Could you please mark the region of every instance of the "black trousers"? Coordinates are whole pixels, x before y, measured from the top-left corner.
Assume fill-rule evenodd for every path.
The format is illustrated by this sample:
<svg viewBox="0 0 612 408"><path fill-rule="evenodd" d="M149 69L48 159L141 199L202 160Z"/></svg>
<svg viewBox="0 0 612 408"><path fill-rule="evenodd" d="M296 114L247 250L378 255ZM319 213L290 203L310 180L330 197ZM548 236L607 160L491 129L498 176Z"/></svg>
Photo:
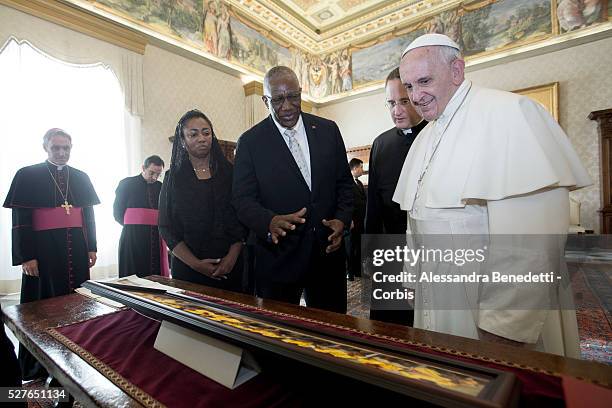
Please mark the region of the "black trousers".
<svg viewBox="0 0 612 408"><path fill-rule="evenodd" d="M325 254L316 243L313 248L307 273L305 277L299 282L290 283L278 282L268 279L256 278L256 295L263 298L276 300L299 305L303 293L307 306L339 313L347 313L347 287L345 271L345 250L343 246L331 254Z"/></svg>
<svg viewBox="0 0 612 408"><path fill-rule="evenodd" d="M15 355L13 345L6 335L4 325L0 323L0 361L2 361L2 369L0 369L0 387L21 387L22 383L21 373L18 361ZM1 406L10 408L14 407L27 408L27 403L5 403Z"/></svg>
<svg viewBox="0 0 612 408"><path fill-rule="evenodd" d="M370 320L375 320L390 323L398 324L413 327L414 319L414 310L377 310L371 309L369 316Z"/></svg>
<svg viewBox="0 0 612 408"><path fill-rule="evenodd" d="M5 387L21 387L21 371L14 350L13 345L6 335L3 323L0 328L0 352L1 360L3 363L3 367L0 371L0 386Z"/></svg>
<svg viewBox="0 0 612 408"><path fill-rule="evenodd" d="M380 282L376 282L372 281L372 286L370 314L370 319L390 323L398 324L412 327L414 322L414 310L404 307L395 309L387 307L388 308L383 307L386 302L385 301L375 300L372 295L376 289L380 289L384 291L392 291L399 288L398 283ZM395 273L402 268L398 263L384 264L381 270L387 276ZM402 306L408 306L407 303Z"/></svg>
<svg viewBox="0 0 612 408"><path fill-rule="evenodd" d="M363 233L362 229L354 228L350 234L350 244L349 267L349 277L360 277L361 275L362 264L361 253L361 234Z"/></svg>

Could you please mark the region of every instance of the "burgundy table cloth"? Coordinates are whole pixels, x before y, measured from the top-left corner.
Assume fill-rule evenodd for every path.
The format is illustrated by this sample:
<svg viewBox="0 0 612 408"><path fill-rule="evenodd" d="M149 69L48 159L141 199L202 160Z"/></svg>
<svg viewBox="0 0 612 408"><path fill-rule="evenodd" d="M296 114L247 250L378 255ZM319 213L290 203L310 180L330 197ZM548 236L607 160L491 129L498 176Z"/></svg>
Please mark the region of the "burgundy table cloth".
<svg viewBox="0 0 612 408"><path fill-rule="evenodd" d="M163 354L153 347L160 323L131 310L124 310L81 322L49 330L50 334L83 358L132 397L146 406L206 407L227 406L253 407L302 406L308 393L313 391L302 388L296 372L288 374L268 369L234 390L230 390ZM511 363L466 355L460 352L424 344L415 344L410 341L362 332L357 330L287 314L260 309L252 306L192 292L186 292L191 296L263 316L269 316L280 322L285 321L324 332L344 334L405 349L428 353L510 372L516 375L521 385L520 406L565 406L562 379L552 373L539 372L536 368L513 366Z"/></svg>

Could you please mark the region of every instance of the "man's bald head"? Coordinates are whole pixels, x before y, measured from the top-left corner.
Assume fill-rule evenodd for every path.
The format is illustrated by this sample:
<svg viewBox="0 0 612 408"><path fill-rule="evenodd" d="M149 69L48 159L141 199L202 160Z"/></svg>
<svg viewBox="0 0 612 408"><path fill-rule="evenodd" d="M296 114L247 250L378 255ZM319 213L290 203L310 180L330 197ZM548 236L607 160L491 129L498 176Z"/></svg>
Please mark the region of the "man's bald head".
<svg viewBox="0 0 612 408"><path fill-rule="evenodd" d="M284 79L298 83L299 88L299 81L297 76L291 68L284 66L276 66L267 71L264 77L264 85L263 83L264 94L270 95L270 81L276 81L280 79Z"/></svg>
<svg viewBox="0 0 612 408"><path fill-rule="evenodd" d="M437 119L444 111L451 98L464 80L464 61L459 50L452 47L435 45L415 48L407 52L403 57L400 64L400 75L402 83L417 111L423 118L429 121Z"/></svg>

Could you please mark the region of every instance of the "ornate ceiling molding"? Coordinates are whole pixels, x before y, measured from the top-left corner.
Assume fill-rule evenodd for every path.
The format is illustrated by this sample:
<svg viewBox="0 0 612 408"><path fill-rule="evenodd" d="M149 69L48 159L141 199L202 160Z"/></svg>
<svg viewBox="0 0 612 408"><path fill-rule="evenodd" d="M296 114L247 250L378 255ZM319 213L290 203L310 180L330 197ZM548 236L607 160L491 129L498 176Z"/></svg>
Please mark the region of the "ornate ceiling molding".
<svg viewBox="0 0 612 408"><path fill-rule="evenodd" d="M376 9L365 14L352 17L347 21L333 26L328 30L318 33L294 15L271 0L226 0L230 6L249 16L259 24L268 28L284 38L299 48L311 54L318 55L334 51L358 42L366 41L371 38L430 17L445 10L451 9L464 2L463 0L423 0L415 2L414 0L401 0Z"/></svg>

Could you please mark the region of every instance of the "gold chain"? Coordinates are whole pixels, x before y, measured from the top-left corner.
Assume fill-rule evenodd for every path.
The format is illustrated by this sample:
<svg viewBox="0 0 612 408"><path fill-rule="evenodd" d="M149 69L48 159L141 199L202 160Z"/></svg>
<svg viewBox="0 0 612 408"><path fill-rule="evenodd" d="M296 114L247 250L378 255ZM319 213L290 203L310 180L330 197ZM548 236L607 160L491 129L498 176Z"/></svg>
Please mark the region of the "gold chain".
<svg viewBox="0 0 612 408"><path fill-rule="evenodd" d="M60 194L63 199L65 204L67 204L68 200L67 199L69 192L69 177L70 175L68 166L66 166L67 171L66 194L64 195L60 187L55 178L51 172L48 166L47 165L47 169L55 185L60 193Z"/></svg>

